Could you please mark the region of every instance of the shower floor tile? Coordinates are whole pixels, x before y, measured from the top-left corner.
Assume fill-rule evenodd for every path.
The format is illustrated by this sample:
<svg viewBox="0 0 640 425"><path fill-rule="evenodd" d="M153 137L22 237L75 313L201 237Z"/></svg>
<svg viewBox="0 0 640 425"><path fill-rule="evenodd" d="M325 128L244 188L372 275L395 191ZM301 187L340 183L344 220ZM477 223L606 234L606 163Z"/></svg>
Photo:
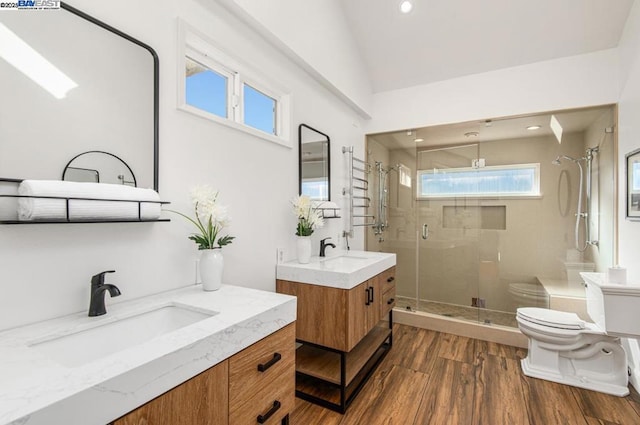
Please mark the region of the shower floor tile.
<svg viewBox="0 0 640 425"><path fill-rule="evenodd" d="M396 308L405 309L424 312L458 319L497 325L518 328L515 313L498 311L458 305L436 302L425 300L420 300L418 309L416 298L397 297Z"/></svg>

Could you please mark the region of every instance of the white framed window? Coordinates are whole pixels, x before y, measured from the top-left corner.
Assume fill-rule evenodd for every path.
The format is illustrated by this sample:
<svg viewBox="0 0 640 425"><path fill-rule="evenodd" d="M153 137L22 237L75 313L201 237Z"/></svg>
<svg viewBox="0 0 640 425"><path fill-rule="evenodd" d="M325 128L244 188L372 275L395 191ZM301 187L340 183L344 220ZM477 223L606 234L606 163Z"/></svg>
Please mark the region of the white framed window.
<svg viewBox="0 0 640 425"><path fill-rule="evenodd" d="M184 22L179 20L178 83L178 108L182 110L253 135L291 148L290 131L290 93L279 84L268 78L240 59L222 50L204 35Z"/></svg>
<svg viewBox="0 0 640 425"><path fill-rule="evenodd" d="M419 199L458 197L540 197L540 163L531 163L529 164L518 164L480 167L471 167L444 169L422 170L418 171L417 195Z"/></svg>

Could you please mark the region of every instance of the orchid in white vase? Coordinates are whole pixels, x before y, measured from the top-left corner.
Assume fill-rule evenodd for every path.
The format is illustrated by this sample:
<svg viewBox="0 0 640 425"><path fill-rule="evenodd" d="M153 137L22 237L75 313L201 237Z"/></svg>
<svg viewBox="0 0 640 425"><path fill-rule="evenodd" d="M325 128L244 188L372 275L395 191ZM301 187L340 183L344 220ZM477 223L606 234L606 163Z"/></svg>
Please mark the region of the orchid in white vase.
<svg viewBox="0 0 640 425"><path fill-rule="evenodd" d="M217 203L218 192L207 185L195 186L191 191L191 197L194 207L195 219L177 211L169 210L168 211L178 214L185 218L195 225L198 231L187 237L197 243L199 250L210 249L218 249L231 243L234 237L229 235L219 236L223 228L229 225L231 220L227 212L227 207Z"/></svg>
<svg viewBox="0 0 640 425"><path fill-rule="evenodd" d="M305 195L298 195L291 201L294 214L298 217L298 221L296 231L296 236L310 236L316 228L321 228L324 224L324 222L321 211L315 207L309 197Z"/></svg>
<svg viewBox="0 0 640 425"><path fill-rule="evenodd" d="M220 248L231 243L234 237L229 235L219 236L222 231L230 222L226 207L217 203L218 192L207 185L194 187L191 191L191 196L194 207L195 219L177 211L167 210L185 218L195 225L198 231L192 234L188 238L196 243L201 253L199 268L202 285L205 291L213 291L221 288L224 260Z"/></svg>
<svg viewBox="0 0 640 425"><path fill-rule="evenodd" d="M311 244L310 237L316 228L323 227L324 221L321 213L307 195L299 195L292 200L293 211L298 219L296 230L296 234L298 237L296 248L298 261L304 264L310 262L311 252Z"/></svg>

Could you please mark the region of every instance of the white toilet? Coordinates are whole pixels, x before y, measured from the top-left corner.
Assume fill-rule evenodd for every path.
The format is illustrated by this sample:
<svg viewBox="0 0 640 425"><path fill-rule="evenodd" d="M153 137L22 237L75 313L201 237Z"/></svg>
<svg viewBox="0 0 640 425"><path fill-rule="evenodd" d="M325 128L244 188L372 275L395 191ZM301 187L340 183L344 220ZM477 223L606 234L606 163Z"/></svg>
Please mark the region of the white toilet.
<svg viewBox="0 0 640 425"><path fill-rule="evenodd" d="M524 374L531 377L543 379L624 397L629 394L628 385L627 357L618 337L631 337L636 338L640 336L640 321L634 319L634 313L640 310L640 287L604 283L605 273L583 273L581 275L585 282L588 314L595 323L585 322L574 313L563 312L539 308L518 308L516 317L521 332L529 338L528 347L528 355L521 363Z"/></svg>

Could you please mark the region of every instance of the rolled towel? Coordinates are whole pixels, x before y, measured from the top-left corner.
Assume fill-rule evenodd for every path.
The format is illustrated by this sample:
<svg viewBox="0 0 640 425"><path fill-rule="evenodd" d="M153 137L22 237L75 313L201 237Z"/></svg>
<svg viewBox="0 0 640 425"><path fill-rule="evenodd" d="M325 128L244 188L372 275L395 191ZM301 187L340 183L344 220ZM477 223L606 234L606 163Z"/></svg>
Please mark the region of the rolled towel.
<svg viewBox="0 0 640 425"><path fill-rule="evenodd" d="M340 218L340 208L337 203L330 201L313 201L312 206L316 209L321 210L322 214L324 218Z"/></svg>
<svg viewBox="0 0 640 425"><path fill-rule="evenodd" d="M69 199L69 221L98 220L138 220L138 201L142 201L140 205L140 218L144 220L151 220L159 218L161 209L159 194L153 190L113 184L41 180L24 180L19 184L18 195L33 196L33 198L19 198L18 205L18 219L22 221L55 220L65 221L67 217L67 202L65 198L89 198L81 200ZM38 196L64 198L62 199L38 198Z"/></svg>

